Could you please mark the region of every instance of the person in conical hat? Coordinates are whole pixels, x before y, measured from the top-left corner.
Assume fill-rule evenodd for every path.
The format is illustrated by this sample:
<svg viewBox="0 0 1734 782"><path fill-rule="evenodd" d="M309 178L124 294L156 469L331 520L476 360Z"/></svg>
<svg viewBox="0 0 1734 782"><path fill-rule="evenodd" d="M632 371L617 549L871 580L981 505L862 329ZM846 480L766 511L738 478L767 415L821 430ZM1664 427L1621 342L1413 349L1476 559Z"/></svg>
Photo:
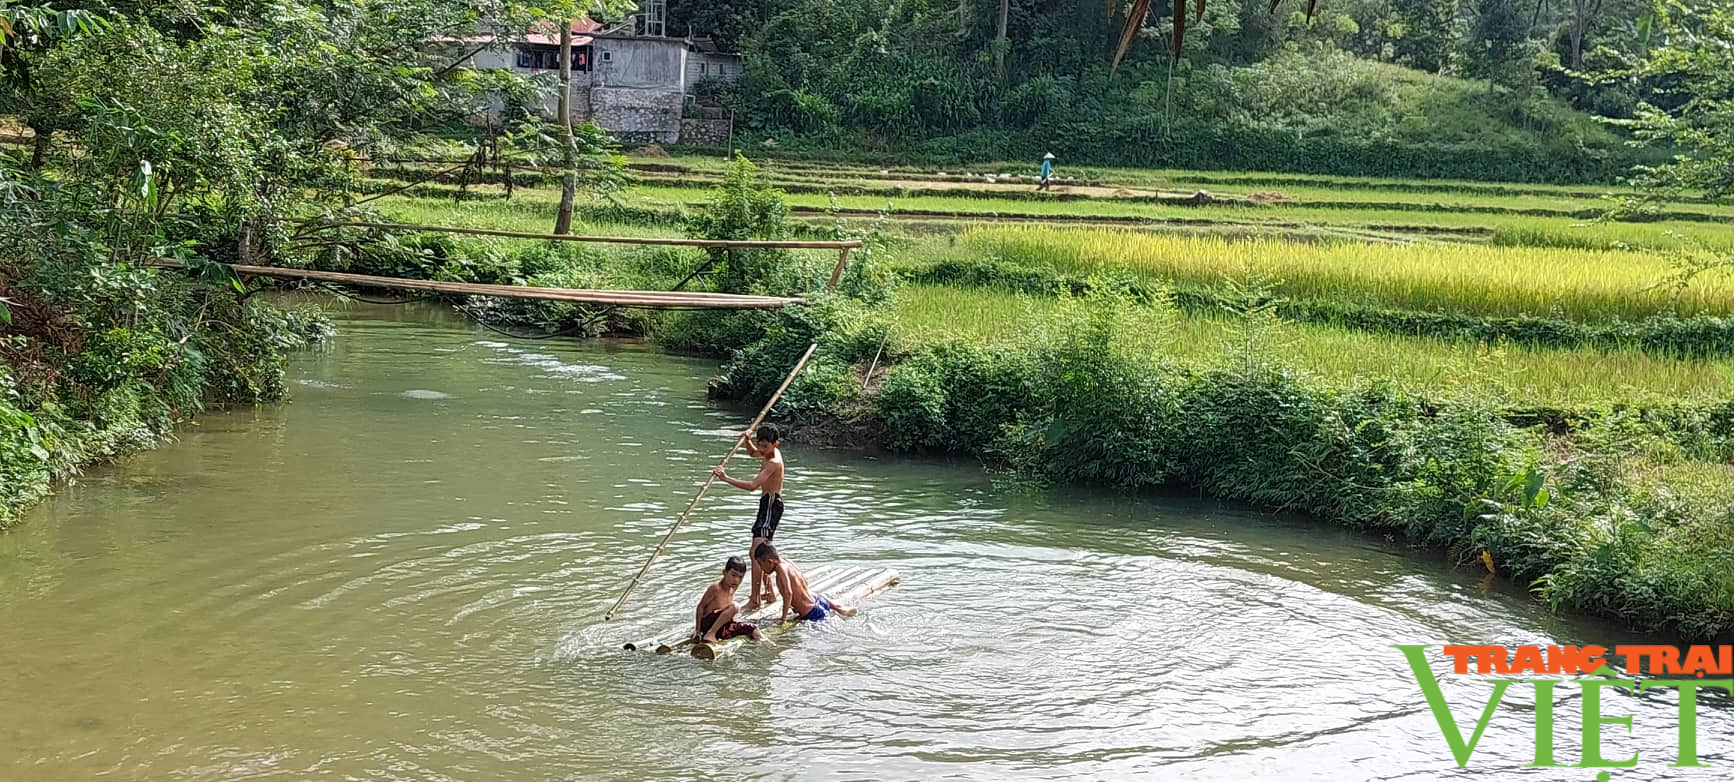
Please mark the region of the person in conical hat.
<svg viewBox="0 0 1734 782"><path fill-rule="evenodd" d="M1055 157L1051 152L1044 155L1040 170L1040 181L1038 186L1038 190L1050 190L1052 173L1052 162Z"/></svg>

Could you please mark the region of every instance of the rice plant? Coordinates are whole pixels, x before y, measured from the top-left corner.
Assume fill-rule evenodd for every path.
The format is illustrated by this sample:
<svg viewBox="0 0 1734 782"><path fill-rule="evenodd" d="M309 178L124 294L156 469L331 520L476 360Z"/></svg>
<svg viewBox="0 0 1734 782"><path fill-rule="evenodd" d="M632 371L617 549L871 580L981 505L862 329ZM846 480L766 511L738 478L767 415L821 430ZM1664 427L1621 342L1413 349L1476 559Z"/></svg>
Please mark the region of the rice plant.
<svg viewBox="0 0 1734 782"><path fill-rule="evenodd" d="M1706 276L1683 290L1665 285L1674 272L1669 258L1658 254L1542 248L1514 248L1455 244L1379 245L1352 243L1305 244L1263 239L1233 241L1205 236L1164 235L1113 229L1068 229L1030 226L976 228L966 233L959 243L962 253L1081 276L1110 270L1195 286L1219 285L1227 272L1247 264L1283 282L1277 292L1289 298L1331 300L1403 309L1460 312L1486 316L1551 316L1590 322L1639 319L1657 314L1718 315L1734 311L1734 280L1727 275Z"/></svg>

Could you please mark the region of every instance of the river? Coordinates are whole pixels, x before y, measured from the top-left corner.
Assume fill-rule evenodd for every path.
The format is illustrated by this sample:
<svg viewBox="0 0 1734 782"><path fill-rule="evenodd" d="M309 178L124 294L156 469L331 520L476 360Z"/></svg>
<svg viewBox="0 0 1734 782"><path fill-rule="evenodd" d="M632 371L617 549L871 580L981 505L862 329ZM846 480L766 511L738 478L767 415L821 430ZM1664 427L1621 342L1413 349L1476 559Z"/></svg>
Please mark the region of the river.
<svg viewBox="0 0 1734 782"><path fill-rule="evenodd" d="M995 490L977 464L906 460L789 446L788 509L778 539L794 562L895 566L904 583L868 601L859 617L807 627L714 663L620 651L620 643L685 616L726 555L744 552L754 497L725 487L708 497L613 623L601 617L749 414L707 403L703 384L716 365L621 343L515 342L476 329L437 307L353 305L335 312L341 332L329 347L294 358L290 402L203 416L172 445L90 472L0 537L0 780L477 779L1481 779L1519 769L1533 754L1530 689L1513 687L1465 770L1458 769L1395 643L1609 643L1634 640L1611 626L1569 619L1440 556L1312 522L1197 501ZM1699 725L1705 769L1674 769L1675 697L1610 695L1605 714L1637 714L1634 732L1607 727L1606 757L1644 753L1639 768L1613 770L1612 779L1726 779L1734 762L1734 707L1708 696ZM1443 686L1467 737L1492 687L1448 675ZM1578 760L1577 698L1561 688L1559 761ZM1591 781L1594 769L1525 770L1523 778Z"/></svg>

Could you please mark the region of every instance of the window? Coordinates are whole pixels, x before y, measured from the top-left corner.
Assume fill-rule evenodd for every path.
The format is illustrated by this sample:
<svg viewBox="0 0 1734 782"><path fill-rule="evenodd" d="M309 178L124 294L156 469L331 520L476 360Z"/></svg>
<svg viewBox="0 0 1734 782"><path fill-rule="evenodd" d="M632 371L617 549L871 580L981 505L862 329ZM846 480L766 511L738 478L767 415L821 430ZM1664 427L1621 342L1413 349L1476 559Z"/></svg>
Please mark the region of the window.
<svg viewBox="0 0 1734 782"><path fill-rule="evenodd" d="M535 52L522 49L516 51L516 66L522 68L534 68L538 67L538 59Z"/></svg>
<svg viewBox="0 0 1734 782"><path fill-rule="evenodd" d="M700 70L699 68L701 74L707 74L707 64L703 63L700 63Z"/></svg>
<svg viewBox="0 0 1734 782"><path fill-rule="evenodd" d="M608 51L604 51L601 56L602 60L606 62L611 61L611 55L612 53Z"/></svg>

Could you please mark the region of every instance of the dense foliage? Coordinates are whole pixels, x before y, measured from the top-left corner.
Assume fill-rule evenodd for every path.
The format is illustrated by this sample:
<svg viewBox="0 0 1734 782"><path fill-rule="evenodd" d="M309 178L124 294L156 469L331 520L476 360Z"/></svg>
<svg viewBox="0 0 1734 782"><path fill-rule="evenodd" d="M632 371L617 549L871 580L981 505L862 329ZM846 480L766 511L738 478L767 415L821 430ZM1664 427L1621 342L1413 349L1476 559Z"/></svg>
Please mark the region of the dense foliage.
<svg viewBox="0 0 1734 782"><path fill-rule="evenodd" d="M1208 3L1202 19L1190 24L1181 58L1170 66L1167 49L1168 15L1155 5L1126 61L1113 70L1108 59L1127 4L1008 2L1004 38L998 28L1000 3L987 0L869 0L852 4L818 0L671 3L675 29L711 30L738 46L747 63L734 98L744 125L779 146L855 154L898 152L944 161L1034 159L1051 150L1066 164L1110 164L1542 181L1611 181L1628 170L1634 156L1617 135L1576 109L1625 118L1668 86L1666 79L1628 70L1643 54L1649 38L1632 24L1644 9L1623 0L1525 5L1514 0L1363 2L1323 1L1310 23L1297 5L1270 10L1265 2Z"/></svg>

